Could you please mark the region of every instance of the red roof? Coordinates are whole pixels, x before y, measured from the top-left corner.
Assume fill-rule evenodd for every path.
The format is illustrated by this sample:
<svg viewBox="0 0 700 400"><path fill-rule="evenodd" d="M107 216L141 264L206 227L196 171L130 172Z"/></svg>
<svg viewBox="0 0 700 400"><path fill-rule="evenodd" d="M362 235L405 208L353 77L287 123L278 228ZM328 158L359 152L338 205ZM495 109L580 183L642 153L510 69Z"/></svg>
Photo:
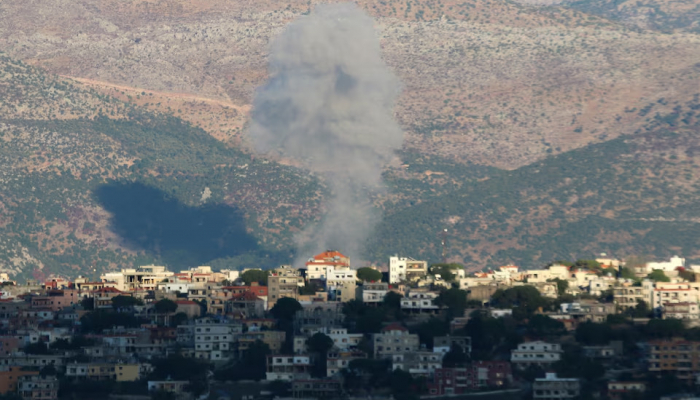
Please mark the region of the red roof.
<svg viewBox="0 0 700 400"><path fill-rule="evenodd" d="M180 300L176 301L176 304L181 305L179 304L186 305L199 305L199 304L193 301L189 300Z"/></svg>
<svg viewBox="0 0 700 400"><path fill-rule="evenodd" d="M250 301L259 299L258 296L253 293L249 292L245 292L243 293L237 294L233 296L232 295L232 300L248 300Z"/></svg>

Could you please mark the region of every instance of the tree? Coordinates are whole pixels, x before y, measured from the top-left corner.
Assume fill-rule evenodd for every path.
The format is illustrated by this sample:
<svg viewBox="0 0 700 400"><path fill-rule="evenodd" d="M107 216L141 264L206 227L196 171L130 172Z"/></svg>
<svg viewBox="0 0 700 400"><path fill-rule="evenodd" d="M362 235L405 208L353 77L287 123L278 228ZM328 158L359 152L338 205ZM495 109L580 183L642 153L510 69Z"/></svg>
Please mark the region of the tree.
<svg viewBox="0 0 700 400"><path fill-rule="evenodd" d="M439 296L435 300L435 304L442 307L446 307L448 310L448 317L451 318L464 316L464 312L467 306L467 293L463 290L455 288L451 288L441 292Z"/></svg>
<svg viewBox="0 0 700 400"><path fill-rule="evenodd" d="M399 311L401 310L401 300L403 296L401 294L391 291L390 291L385 294L383 301L383 306L390 310Z"/></svg>
<svg viewBox="0 0 700 400"><path fill-rule="evenodd" d="M440 263L436 264L432 264L429 269L431 275L440 275L441 279L449 282L454 280L456 275L453 271L462 270L464 269L463 265L454 263Z"/></svg>
<svg viewBox="0 0 700 400"><path fill-rule="evenodd" d="M604 345L609 343L613 338L613 332L611 328L608 324L601 324L589 321L587 321L578 325L578 326L575 332L575 338L577 342L583 345Z"/></svg>
<svg viewBox="0 0 700 400"><path fill-rule="evenodd" d="M188 319L188 315L183 312L178 312L171 318L170 322L170 326L173 327L177 327L177 326L185 324Z"/></svg>
<svg viewBox="0 0 700 400"><path fill-rule="evenodd" d="M372 268L366 267L357 269L357 278L363 281L368 282L380 282L382 279L382 273Z"/></svg>
<svg viewBox="0 0 700 400"><path fill-rule="evenodd" d="M299 288L299 294L302 295L315 295L320 288L316 283L309 283L307 282L304 286Z"/></svg>
<svg viewBox="0 0 700 400"><path fill-rule="evenodd" d="M527 326L528 333L531 335L540 337L561 335L565 333L566 329L563 323L545 315L538 314L532 316L529 320Z"/></svg>
<svg viewBox="0 0 700 400"><path fill-rule="evenodd" d="M261 285L267 285L268 278L269 274L269 271L265 271L260 269L249 269L241 274L240 279L244 281L246 285L250 285L251 283L256 282Z"/></svg>
<svg viewBox="0 0 700 400"><path fill-rule="evenodd" d="M312 373L313 373L314 377L321 378L326 376L327 362L327 353L334 345L333 339L326 335L320 332L319 331L306 340L306 344L310 352L314 353L317 357L314 366Z"/></svg>
<svg viewBox="0 0 700 400"><path fill-rule="evenodd" d="M162 299L154 304L154 308L158 314L169 314L173 313L177 310L178 306L175 302L169 299Z"/></svg>
<svg viewBox="0 0 700 400"><path fill-rule="evenodd" d="M644 300L638 299L637 304L634 308L626 310L627 314L634 318L649 318L652 313L646 302Z"/></svg>
<svg viewBox="0 0 700 400"><path fill-rule="evenodd" d="M438 318L431 317L430 319L412 328L413 333L418 334L420 343L425 345L428 348L432 348L434 337L439 336L443 336L449 334L449 324L448 322Z"/></svg>
<svg viewBox="0 0 700 400"><path fill-rule="evenodd" d="M569 286L569 285L568 281L560 279L561 278L556 278L549 281L554 282L555 282L557 286L557 292L558 296L561 296L565 294Z"/></svg>
<svg viewBox="0 0 700 400"><path fill-rule="evenodd" d="M47 344L43 342L38 342L34 343L31 343L25 346L23 351L27 354L44 355L49 354L49 350Z"/></svg>
<svg viewBox="0 0 700 400"><path fill-rule="evenodd" d="M498 308L518 308L514 311L514 315L519 314L526 317L531 315L540 308L544 308L548 306L548 301L542 297L539 291L533 286L526 285L513 287L505 290L499 288L492 296L491 301L491 305Z"/></svg>
<svg viewBox="0 0 700 400"><path fill-rule="evenodd" d="M139 299L132 296L120 295L112 298L112 305L113 309L117 310L129 308L133 308L134 306L143 305L143 301Z"/></svg>
<svg viewBox="0 0 700 400"><path fill-rule="evenodd" d="M682 336L685 331L685 328L682 320L676 319L651 319L645 327L644 332L647 337L653 339L664 339L671 338L675 336Z"/></svg>
<svg viewBox="0 0 700 400"><path fill-rule="evenodd" d="M287 297L283 297L278 300L270 311L274 318L281 320L292 321L296 312L302 310L303 308L299 302L295 299Z"/></svg>
<svg viewBox="0 0 700 400"><path fill-rule="evenodd" d="M648 279L658 282L670 282L670 278L666 276L662 270L655 269L650 273L647 276Z"/></svg>
<svg viewBox="0 0 700 400"><path fill-rule="evenodd" d="M86 297L81 300L81 305L85 311L86 310L90 311L94 310L94 298L90 298Z"/></svg>
<svg viewBox="0 0 700 400"><path fill-rule="evenodd" d="M444 368L450 368L463 367L467 365L470 361L470 357L464 350L460 345L454 344L451 348L444 356L442 362Z"/></svg>
<svg viewBox="0 0 700 400"><path fill-rule="evenodd" d="M597 270L601 269L601 265L598 261L594 260L578 259L574 264L575 267L586 268L592 270Z"/></svg>
<svg viewBox="0 0 700 400"><path fill-rule="evenodd" d="M638 279L636 275L633 270L625 266L625 267L620 268L620 272L619 275L621 278L628 279L633 281L637 281Z"/></svg>

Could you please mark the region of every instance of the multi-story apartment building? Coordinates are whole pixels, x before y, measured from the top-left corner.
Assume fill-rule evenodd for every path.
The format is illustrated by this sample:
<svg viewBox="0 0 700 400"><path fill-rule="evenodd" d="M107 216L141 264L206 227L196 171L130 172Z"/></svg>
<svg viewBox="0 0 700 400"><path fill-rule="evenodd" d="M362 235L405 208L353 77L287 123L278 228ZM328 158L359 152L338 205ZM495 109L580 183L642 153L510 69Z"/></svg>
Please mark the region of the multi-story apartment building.
<svg viewBox="0 0 700 400"><path fill-rule="evenodd" d="M562 352L561 346L558 344L552 344L541 341L537 341L533 342L528 342L519 344L516 350L512 350L511 355L511 362L515 367L524 368L533 365L545 367L550 365L560 360Z"/></svg>
<svg viewBox="0 0 700 400"><path fill-rule="evenodd" d="M645 301L650 307L650 293L648 289L641 286L621 286L613 288L614 303L620 311L636 307L640 301Z"/></svg>
<svg viewBox="0 0 700 400"><path fill-rule="evenodd" d="M271 381L278 380L290 382L292 381L310 378L310 369L312 366L310 357L305 355L273 355L267 357L267 365L266 380Z"/></svg>
<svg viewBox="0 0 700 400"><path fill-rule="evenodd" d="M576 322L583 322L587 321L599 323L606 321L608 315L616 313L616 307L614 304L606 303L600 303L596 301L588 301L584 300L576 303L564 303L560 305L562 313L566 314Z"/></svg>
<svg viewBox="0 0 700 400"><path fill-rule="evenodd" d="M434 337L433 342L433 352L446 353L450 351L455 345L460 347L467 355L471 353L471 337L463 336L451 336L442 336Z"/></svg>
<svg viewBox="0 0 700 400"><path fill-rule="evenodd" d="M510 363L502 361L482 361L474 363L470 367L456 368L437 368L432 376L432 381L428 383L428 390L430 395L457 395L466 393L467 391L485 387L500 387L508 384L513 380Z"/></svg>
<svg viewBox="0 0 700 400"><path fill-rule="evenodd" d="M19 367L0 367L0 395L4 395L6 394L15 392L17 389L17 385L21 377L28 375L39 375L39 371L26 370Z"/></svg>
<svg viewBox="0 0 700 400"><path fill-rule="evenodd" d="M364 282L357 292L357 300L361 301L366 304L375 306L383 304L384 297L385 297L389 290L389 284L385 282Z"/></svg>
<svg viewBox="0 0 700 400"><path fill-rule="evenodd" d="M100 278L102 282L113 282L118 290L125 291L132 291L137 289L156 290L160 282L174 274L172 271L168 271L166 267L150 265L151 266L142 266L138 268L133 268L123 269L119 272L115 272L103 274Z"/></svg>
<svg viewBox="0 0 700 400"><path fill-rule="evenodd" d="M696 321L700 319L700 308L697 302L680 302L676 303L670 302L662 303L661 310L663 319L667 319L671 318L684 320L687 321Z"/></svg>
<svg viewBox="0 0 700 400"><path fill-rule="evenodd" d="M346 328L341 328L337 327L333 328L329 327L325 327L313 333L319 332L325 334L333 340L334 346L338 351L345 352L353 350L356 350L364 335L359 333L356 334L348 332Z"/></svg>
<svg viewBox="0 0 700 400"><path fill-rule="evenodd" d="M430 291L418 290L408 292L407 296L401 299L400 303L402 311L409 314L438 314L440 311L440 307L434 303L438 296L438 293Z"/></svg>
<svg viewBox="0 0 700 400"><path fill-rule="evenodd" d="M350 266L350 259L338 251L332 250L328 250L309 259L306 264L306 276L307 280L326 280L328 267L335 269L348 269Z"/></svg>
<svg viewBox="0 0 700 400"><path fill-rule="evenodd" d="M402 370L410 373L415 376L419 375L426 376L432 375L435 371L437 369L442 367L442 360L445 354L426 351L409 351L411 352L396 353L391 356L393 370L401 369Z"/></svg>
<svg viewBox="0 0 700 400"><path fill-rule="evenodd" d="M348 368L351 361L357 359L365 358L368 356L363 352L350 351L348 352L338 352L332 351L327 354L326 366L327 372L327 377L333 377L337 375L344 369Z"/></svg>
<svg viewBox="0 0 700 400"><path fill-rule="evenodd" d="M561 400L577 398L580 394L581 385L579 378L559 378L556 373L546 373L545 378L537 378L533 384L533 399Z"/></svg>
<svg viewBox="0 0 700 400"><path fill-rule="evenodd" d="M373 344L374 358L380 359L389 358L394 354L400 354L419 351L420 346L418 334L412 334L403 326L396 324L392 324L382 329L382 333L373 334Z"/></svg>
<svg viewBox="0 0 700 400"><path fill-rule="evenodd" d="M59 383L57 378L53 376L48 376L44 377L37 375L21 376L18 386L18 393L22 398L24 400L56 400L58 397L58 391Z"/></svg>
<svg viewBox="0 0 700 400"><path fill-rule="evenodd" d="M427 261L421 261L413 259L409 257L404 257L392 256L389 261L389 283L394 284L406 281L415 281L428 275L428 265Z"/></svg>
<svg viewBox="0 0 700 400"><path fill-rule="evenodd" d="M249 348L254 343L259 340L268 345L272 353L276 354L280 352L286 338L286 334L284 331L268 330L262 330L258 331L251 331L238 335L238 351L240 355Z"/></svg>
<svg viewBox="0 0 700 400"><path fill-rule="evenodd" d="M298 299L299 295L299 288L304 286L304 281L300 271L289 266L283 266L271 272L268 278L268 309L272 308L281 297L286 297Z"/></svg>
<svg viewBox="0 0 700 400"><path fill-rule="evenodd" d="M232 354L237 336L243 332L242 323L224 320L220 321L206 318L204 319L195 320L194 337L194 341L195 357L215 361L225 360Z"/></svg>
<svg viewBox="0 0 700 400"><path fill-rule="evenodd" d="M643 394L646 390L646 383L641 381L612 381L607 383L607 393L608 397L612 400L619 400L630 397L634 398L634 394Z"/></svg>
<svg viewBox="0 0 700 400"><path fill-rule="evenodd" d="M688 341L681 339L674 339L670 340L662 340L652 341L648 343L649 354L648 359L648 371L652 373L663 373L675 375L678 379L688 383L691 383L695 375L700 372L700 342Z"/></svg>

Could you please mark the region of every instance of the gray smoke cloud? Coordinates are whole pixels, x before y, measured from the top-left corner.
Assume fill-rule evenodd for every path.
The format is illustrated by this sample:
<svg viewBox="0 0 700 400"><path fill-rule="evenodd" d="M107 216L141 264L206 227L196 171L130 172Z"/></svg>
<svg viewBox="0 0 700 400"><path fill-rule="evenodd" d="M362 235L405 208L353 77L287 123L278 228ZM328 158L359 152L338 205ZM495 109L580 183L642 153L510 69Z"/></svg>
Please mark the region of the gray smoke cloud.
<svg viewBox="0 0 700 400"><path fill-rule="evenodd" d="M403 133L393 118L393 106L401 84L382 60L379 43L371 18L353 4L317 5L312 13L293 22L273 41L269 58L269 80L255 95L249 134L257 150L264 153L272 152L301 161L310 170L324 174L332 194L326 201L326 214L320 226L311 228L297 238L300 255L307 256L309 251L336 249L346 252L349 257L361 257L361 248L379 216L374 213L370 204L371 195L383 189L381 172L403 141Z"/></svg>

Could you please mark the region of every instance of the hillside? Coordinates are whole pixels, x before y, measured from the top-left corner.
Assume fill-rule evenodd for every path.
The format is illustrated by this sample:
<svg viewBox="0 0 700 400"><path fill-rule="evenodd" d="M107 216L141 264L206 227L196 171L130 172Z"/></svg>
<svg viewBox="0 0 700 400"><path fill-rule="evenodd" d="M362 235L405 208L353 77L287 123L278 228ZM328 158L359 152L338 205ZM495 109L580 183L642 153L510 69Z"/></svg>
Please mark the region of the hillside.
<svg viewBox="0 0 700 400"><path fill-rule="evenodd" d="M155 260L183 267L224 258L231 267L243 261L273 265L288 258L290 232L300 228L319 212L318 196L324 191L316 180L303 171L254 158L224 145L201 130L170 116L146 112L113 98L79 88L71 81L52 76L0 54L0 269L23 275L92 273L111 268Z"/></svg>
<svg viewBox="0 0 700 400"><path fill-rule="evenodd" d="M372 253L378 257L395 252L431 259L440 259L439 231L449 229L446 253L450 260L464 262L471 268L478 269L513 263L527 267L535 267L555 259L587 258L602 252L618 256L650 254L660 257L679 253L694 259L700 258L700 220L696 215L700 200L700 177L697 173L700 157L700 92L691 102L672 104L675 111L669 114L655 113L656 106L666 102L660 98L639 113L646 115L646 126L638 133L552 157L517 170L493 173L490 178L468 184L456 191L403 210L387 218L369 244Z"/></svg>
<svg viewBox="0 0 700 400"><path fill-rule="evenodd" d="M565 7L530 7L503 0L437 0L422 2L406 0L368 0L359 2L375 19L385 59L401 80L405 88L395 112L406 134L406 150L451 160L508 169L518 168L551 155L632 133L644 123L635 112L657 97L684 102L691 100L700 72L700 37L684 31L667 34L654 30L642 30ZM186 1L138 0L39 0L29 3L19 0L5 0L0 5L0 47L14 57L46 68L51 72L75 78L104 93L162 112L172 112L206 130L217 139L246 147L245 128L253 91L266 79L267 43L290 21L309 11L315 2L233 2L221 0Z"/></svg>

